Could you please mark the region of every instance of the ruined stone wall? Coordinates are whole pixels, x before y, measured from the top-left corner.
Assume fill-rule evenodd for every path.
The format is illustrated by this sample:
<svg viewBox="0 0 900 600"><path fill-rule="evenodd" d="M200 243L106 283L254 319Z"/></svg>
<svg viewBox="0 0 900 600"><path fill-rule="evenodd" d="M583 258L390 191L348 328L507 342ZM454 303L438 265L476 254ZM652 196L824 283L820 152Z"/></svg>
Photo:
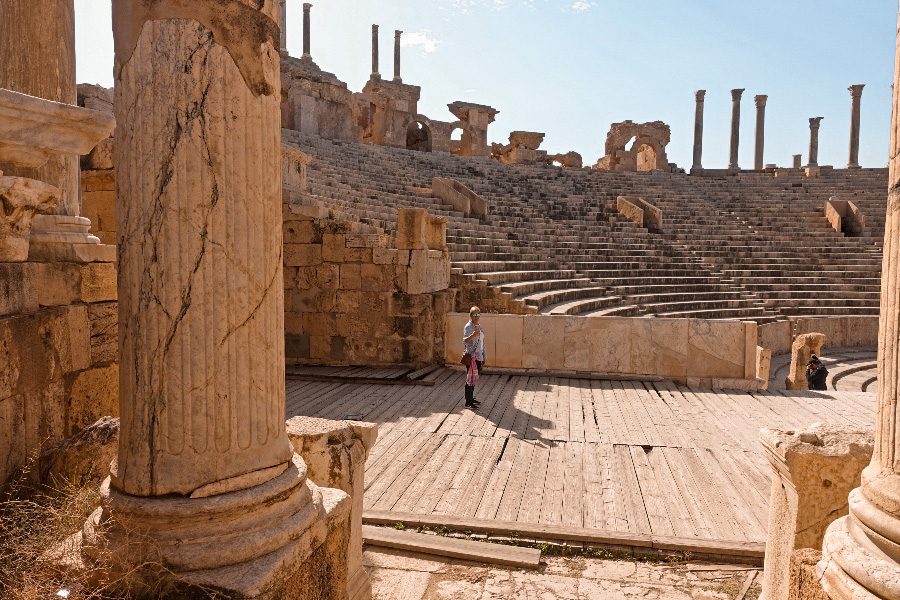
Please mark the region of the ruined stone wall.
<svg viewBox="0 0 900 600"><path fill-rule="evenodd" d="M386 364L426 364L440 359L443 354L444 315L452 310L453 298L449 289L449 258L446 249L397 249L395 240L369 226L328 216L328 210L309 206L286 206L284 212L284 256L286 361L293 364L373 365Z"/></svg>
<svg viewBox="0 0 900 600"><path fill-rule="evenodd" d="M83 170L81 174L82 204L82 214L91 220L91 232L99 238L103 244L116 244L116 225L115 208L116 202L115 179L115 173L113 169L104 169L100 170Z"/></svg>
<svg viewBox="0 0 900 600"><path fill-rule="evenodd" d="M102 416L118 414L117 296L115 265L111 263L0 263L0 489L15 472L43 449L73 434Z"/></svg>

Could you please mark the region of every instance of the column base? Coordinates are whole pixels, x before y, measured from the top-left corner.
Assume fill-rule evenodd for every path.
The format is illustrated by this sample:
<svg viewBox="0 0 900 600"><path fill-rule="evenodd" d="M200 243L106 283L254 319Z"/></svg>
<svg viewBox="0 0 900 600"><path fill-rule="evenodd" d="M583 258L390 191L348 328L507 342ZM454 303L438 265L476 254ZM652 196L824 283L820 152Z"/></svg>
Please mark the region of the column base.
<svg viewBox="0 0 900 600"><path fill-rule="evenodd" d="M99 238L90 233L91 221L84 217L61 215L34 215L28 259L32 261L49 262L55 261L84 263L97 262L116 262L116 247L112 245L104 245Z"/></svg>
<svg viewBox="0 0 900 600"><path fill-rule="evenodd" d="M893 534L892 529L900 530L900 523L895 519L868 501L859 487L849 494L850 515L834 521L826 532L823 544L823 557L818 566L822 586L831 599L873 600L877 599L900 598L900 564L893 555L897 554L898 544L877 532L875 528Z"/></svg>
<svg viewBox="0 0 900 600"><path fill-rule="evenodd" d="M350 500L346 493L332 488L320 488L306 478L306 466L296 454L287 471L256 487L199 499L179 497L144 498L125 495L111 488L108 478L101 487L101 506L90 516L81 533L81 561L84 567L98 571L115 589L141 596L181 598L213 592L224 598L272 600L343 599L347 588L347 552L350 536Z"/></svg>

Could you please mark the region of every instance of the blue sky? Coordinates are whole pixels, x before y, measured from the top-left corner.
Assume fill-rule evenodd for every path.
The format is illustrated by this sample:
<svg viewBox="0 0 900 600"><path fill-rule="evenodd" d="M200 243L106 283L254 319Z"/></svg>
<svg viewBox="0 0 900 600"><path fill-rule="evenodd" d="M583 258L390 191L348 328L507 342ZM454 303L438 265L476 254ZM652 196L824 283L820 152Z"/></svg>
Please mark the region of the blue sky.
<svg viewBox="0 0 900 600"><path fill-rule="evenodd" d="M489 134L492 141L505 141L511 129L545 131L544 147L554 152L575 149L591 164L600 156L610 123L627 119L638 122L662 120L672 125L669 159L689 169L691 162L695 89L707 89L703 166L727 166L731 88L746 88L742 105L740 165L752 168L755 119L754 94L768 94L765 162L786 165L794 153L808 154L808 117L822 116L819 164L846 165L850 109L849 84L863 83L860 162L865 166L884 166L887 161L897 10L897 0L642 0L312 0L312 57L358 91L369 77L371 23L381 25L381 73L392 76L393 29L405 30L402 73L405 82L423 86L419 111L434 119L453 120L445 105L457 99L489 104L501 111ZM112 53L109 1L76 0L78 81L111 85ZM301 0L288 0L288 48L294 56L302 50Z"/></svg>

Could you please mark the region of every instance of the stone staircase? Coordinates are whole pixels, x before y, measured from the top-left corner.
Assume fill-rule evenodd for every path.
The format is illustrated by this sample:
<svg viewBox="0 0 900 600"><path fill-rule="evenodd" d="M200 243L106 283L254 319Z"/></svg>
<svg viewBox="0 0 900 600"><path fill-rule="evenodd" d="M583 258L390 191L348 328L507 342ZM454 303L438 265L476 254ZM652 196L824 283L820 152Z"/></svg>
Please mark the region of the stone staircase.
<svg viewBox="0 0 900 600"><path fill-rule="evenodd" d="M454 275L508 300L511 311L577 315L694 317L716 319L749 319L766 322L793 315L874 315L878 310L887 174L885 169L831 172L817 178L747 174L722 179L658 173L609 173L536 166L505 166L487 159L467 158L329 140L284 130L284 141L310 154L308 195L313 199L388 231L394 229L398 207L421 207L448 218L448 239ZM490 210L484 219L469 218L430 196L430 184L435 176L459 180L487 201ZM824 202L832 195L855 202L865 212L867 229L862 237L848 237L830 228L823 211ZM619 215L616 206L617 196L640 196L663 211L663 230L654 234Z"/></svg>

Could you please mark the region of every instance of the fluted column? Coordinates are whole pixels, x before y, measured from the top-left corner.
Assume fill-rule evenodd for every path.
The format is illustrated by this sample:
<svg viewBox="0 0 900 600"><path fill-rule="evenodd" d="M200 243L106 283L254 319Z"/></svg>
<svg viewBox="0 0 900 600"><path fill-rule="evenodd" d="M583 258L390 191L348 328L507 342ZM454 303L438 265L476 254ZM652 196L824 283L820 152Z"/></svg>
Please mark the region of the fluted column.
<svg viewBox="0 0 900 600"><path fill-rule="evenodd" d="M393 80L396 82L402 82L401 73L401 36L403 32L399 30L395 30L394 57L394 75Z"/></svg>
<svg viewBox="0 0 900 600"><path fill-rule="evenodd" d="M372 78L380 78L379 55L379 26L376 24L372 24Z"/></svg>
<svg viewBox="0 0 900 600"><path fill-rule="evenodd" d="M849 149L849 156L847 168L852 169L860 168L859 161L860 117L860 111L861 97L865 84L857 84L849 86L848 90L850 91L852 104L851 109L851 119Z"/></svg>
<svg viewBox="0 0 900 600"><path fill-rule="evenodd" d="M756 108L755 150L754 159L754 170L762 170L764 166L764 147L765 125L765 115L767 95L757 95L754 97Z"/></svg>
<svg viewBox="0 0 900 600"><path fill-rule="evenodd" d="M0 87L45 99L72 105L76 105L74 0L1 0L0 5ZM0 163L0 170L8 176L16 176L40 180L61 190L61 202L53 212L60 215L80 216L79 169L79 157L72 155L55 155L41 168L19 168Z"/></svg>
<svg viewBox="0 0 900 600"><path fill-rule="evenodd" d="M898 27L897 48L893 92L893 113L890 141L888 196L883 257L879 330L877 409L875 423L875 445L871 463L862 473L861 486L849 494L849 515L837 520L828 527L823 544L823 560L819 563L822 586L832 599L883 598L900 598L900 412L897 407L900 396L900 184L900 137L896 134L900 128L900 27Z"/></svg>
<svg viewBox="0 0 900 600"><path fill-rule="evenodd" d="M115 489L133 496L191 495L209 485L289 463L292 453L284 428L284 368L280 143L280 90L278 40L271 1L262 12L236 0L231 7L246 7L237 26L242 35L231 38L216 30L217 3L199 1L195 19L148 21L130 44L117 30L116 109L117 221L119 236L119 297L121 429ZM228 50L215 40L232 42Z"/></svg>
<svg viewBox="0 0 900 600"><path fill-rule="evenodd" d="M814 117L809 119L810 136L808 156L808 167L818 167L818 143L820 124L824 117Z"/></svg>
<svg viewBox="0 0 900 600"><path fill-rule="evenodd" d="M693 151L693 160L692 171L702 171L702 149L703 129L704 107L706 90L697 90L695 93L696 106L695 107L695 121Z"/></svg>
<svg viewBox="0 0 900 600"><path fill-rule="evenodd" d="M745 90L743 89L731 89L732 101L732 111L730 141L730 147L729 170L739 170L738 160L740 127L740 105L742 94Z"/></svg>
<svg viewBox="0 0 900 600"><path fill-rule="evenodd" d="M311 18L310 16L312 5L311 3L303 3L303 54L302 58L307 59L311 59Z"/></svg>

